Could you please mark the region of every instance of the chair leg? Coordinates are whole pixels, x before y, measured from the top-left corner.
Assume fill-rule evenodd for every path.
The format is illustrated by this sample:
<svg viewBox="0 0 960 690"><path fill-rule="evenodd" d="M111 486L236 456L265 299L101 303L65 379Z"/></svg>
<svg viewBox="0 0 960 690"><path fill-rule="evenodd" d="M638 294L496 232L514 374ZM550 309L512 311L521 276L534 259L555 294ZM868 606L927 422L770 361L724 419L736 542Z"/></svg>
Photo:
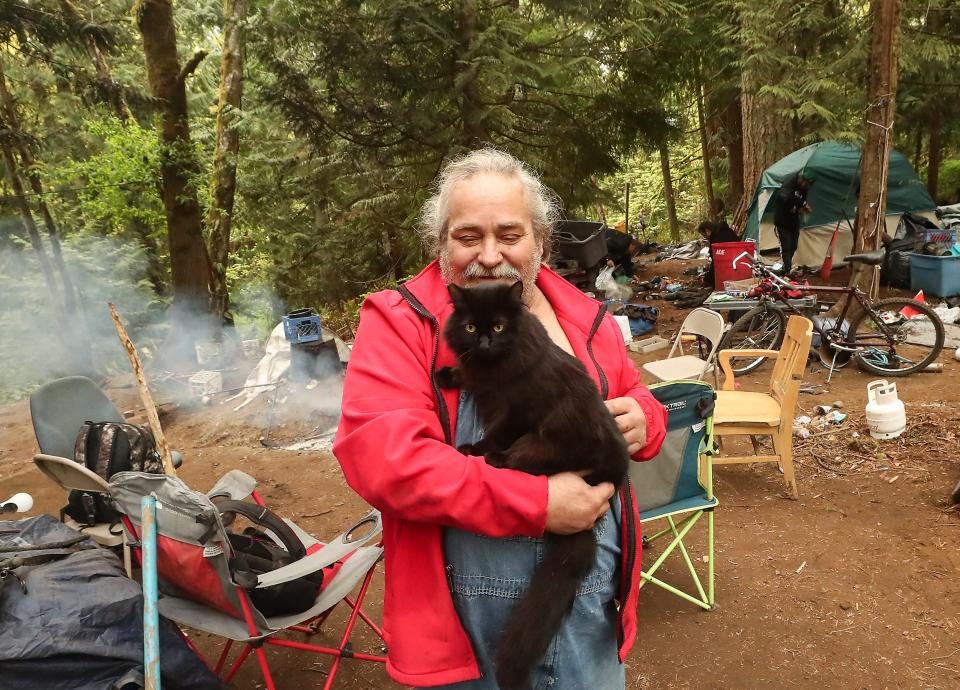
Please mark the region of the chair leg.
<svg viewBox="0 0 960 690"><path fill-rule="evenodd" d="M779 433L773 435L773 441L776 454L780 456L781 465L784 473L784 479L787 484L793 499L798 500L799 496L796 482L793 462L792 457L792 434L788 431L781 430Z"/></svg>
<svg viewBox="0 0 960 690"><path fill-rule="evenodd" d="M223 650L219 658L216 666L214 672L218 675L220 674L227 659L229 653L232 647L233 640L227 639Z"/></svg>
<svg viewBox="0 0 960 690"><path fill-rule="evenodd" d="M251 646L248 642L223 679L228 685L243 663L253 650L252 644Z"/></svg>
<svg viewBox="0 0 960 690"><path fill-rule="evenodd" d="M714 577L715 573L714 554L714 512L711 508L707 513L708 529L708 602L712 608L715 604L715 594Z"/></svg>
<svg viewBox="0 0 960 690"><path fill-rule="evenodd" d="M263 647L257 647L255 651L258 661L265 683L267 690L277 690L273 680Z"/></svg>

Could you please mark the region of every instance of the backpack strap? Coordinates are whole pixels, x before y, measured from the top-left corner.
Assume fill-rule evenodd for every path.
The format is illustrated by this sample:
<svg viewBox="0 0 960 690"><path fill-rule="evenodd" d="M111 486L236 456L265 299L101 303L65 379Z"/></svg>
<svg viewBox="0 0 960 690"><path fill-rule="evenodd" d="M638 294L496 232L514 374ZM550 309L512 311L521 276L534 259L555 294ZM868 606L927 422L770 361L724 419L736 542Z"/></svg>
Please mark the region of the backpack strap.
<svg viewBox="0 0 960 690"><path fill-rule="evenodd" d="M90 435L93 422L85 421L83 425L81 426L75 441L73 461L87 468L86 460Z"/></svg>
<svg viewBox="0 0 960 690"><path fill-rule="evenodd" d="M271 532L290 555L291 560L298 560L306 556L306 550L303 544L291 528L277 515L267 508L247 501L225 500L219 500L215 502L221 515L231 513L244 516L252 522Z"/></svg>

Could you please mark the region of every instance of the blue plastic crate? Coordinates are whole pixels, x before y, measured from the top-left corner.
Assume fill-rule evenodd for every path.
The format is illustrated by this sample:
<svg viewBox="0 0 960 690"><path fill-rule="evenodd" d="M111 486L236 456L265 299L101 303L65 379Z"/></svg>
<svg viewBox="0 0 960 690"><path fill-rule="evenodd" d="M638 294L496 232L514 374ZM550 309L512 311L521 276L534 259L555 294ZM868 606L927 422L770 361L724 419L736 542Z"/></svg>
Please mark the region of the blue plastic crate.
<svg viewBox="0 0 960 690"><path fill-rule="evenodd" d="M943 297L947 297L960 294L960 256L933 256L913 253L910 258L911 290L923 290L925 294Z"/></svg>
<svg viewBox="0 0 960 690"><path fill-rule="evenodd" d="M321 320L313 309L300 309L282 317L285 338L292 344L315 342L321 339Z"/></svg>

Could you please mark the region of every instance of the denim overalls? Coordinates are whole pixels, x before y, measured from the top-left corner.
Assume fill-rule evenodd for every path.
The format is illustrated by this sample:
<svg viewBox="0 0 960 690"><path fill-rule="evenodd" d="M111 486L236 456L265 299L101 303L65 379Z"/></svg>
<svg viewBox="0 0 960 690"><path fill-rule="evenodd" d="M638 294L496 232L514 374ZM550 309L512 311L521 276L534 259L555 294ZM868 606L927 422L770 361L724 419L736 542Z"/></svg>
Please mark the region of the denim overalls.
<svg viewBox="0 0 960 690"><path fill-rule="evenodd" d="M453 528L446 528L444 538L447 579L459 617L471 641L482 676L479 680L440 686L452 690L499 690L495 679L493 662L499 637L511 610L527 589L536 566L543 558L545 546L544 539L524 537L491 538ZM619 535L620 523L620 501L615 494L611 507L596 525L594 532L598 545L597 563L579 589L572 611L551 643L544 658L536 665L531 684L534 690L623 690L625 681L624 666L618 661L616 594L621 554ZM476 443L482 438L483 430L472 396L461 391L457 415L456 444Z"/></svg>

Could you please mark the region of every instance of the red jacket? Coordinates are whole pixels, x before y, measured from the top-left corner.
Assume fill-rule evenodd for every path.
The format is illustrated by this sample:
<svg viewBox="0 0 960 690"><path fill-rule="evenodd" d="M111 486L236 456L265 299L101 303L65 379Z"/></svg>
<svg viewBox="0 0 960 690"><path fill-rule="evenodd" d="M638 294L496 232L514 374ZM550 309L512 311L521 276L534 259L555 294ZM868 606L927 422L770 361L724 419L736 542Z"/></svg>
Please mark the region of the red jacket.
<svg viewBox="0 0 960 690"><path fill-rule="evenodd" d="M399 289L375 293L365 300L344 386L342 416L333 450L352 489L382 513L386 579L383 624L389 648L388 673L399 682L421 687L476 679L480 676L469 639L461 625L446 582L442 530L449 526L492 537L542 536L546 522L547 478L488 466L482 457L464 457L451 445L456 422L458 391L438 388L431 374L439 367L455 364L455 357L440 334L452 307L436 261ZM638 400L647 418L647 443L633 459L648 460L657 454L665 436L666 411L639 382L639 373L627 355L619 326L596 301L591 300L548 268L542 269L536 282L553 307L577 357L583 362L605 399L630 395ZM635 639L640 560L639 518L631 491L621 493L623 509L623 557L620 600L620 656L622 661Z"/></svg>

